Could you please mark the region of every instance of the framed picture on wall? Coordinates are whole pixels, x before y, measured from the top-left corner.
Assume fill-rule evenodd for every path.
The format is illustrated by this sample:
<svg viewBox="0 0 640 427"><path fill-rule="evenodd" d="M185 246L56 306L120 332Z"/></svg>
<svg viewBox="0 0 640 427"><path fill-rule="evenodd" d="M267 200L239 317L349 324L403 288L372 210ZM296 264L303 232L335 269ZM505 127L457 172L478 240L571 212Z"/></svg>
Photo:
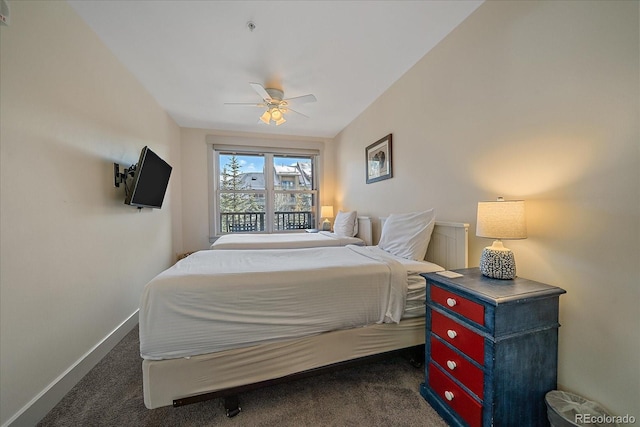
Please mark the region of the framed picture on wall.
<svg viewBox="0 0 640 427"><path fill-rule="evenodd" d="M365 153L366 157L366 182L367 184L391 178L392 176L392 134L390 134L366 147Z"/></svg>

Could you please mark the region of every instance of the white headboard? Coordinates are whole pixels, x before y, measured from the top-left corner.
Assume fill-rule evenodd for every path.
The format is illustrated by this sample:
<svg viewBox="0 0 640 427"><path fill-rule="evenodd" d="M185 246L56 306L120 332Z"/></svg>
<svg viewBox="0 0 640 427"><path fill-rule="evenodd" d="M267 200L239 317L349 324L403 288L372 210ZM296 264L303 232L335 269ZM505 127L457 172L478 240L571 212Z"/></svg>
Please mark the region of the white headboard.
<svg viewBox="0 0 640 427"><path fill-rule="evenodd" d="M442 266L449 270L464 268L468 268L468 235L469 223L448 222L436 221L433 233L432 234L425 259Z"/></svg>
<svg viewBox="0 0 640 427"><path fill-rule="evenodd" d="M373 241L372 222L370 217L364 216L358 216L358 232L356 236L364 241L366 246L371 246Z"/></svg>
<svg viewBox="0 0 640 427"><path fill-rule="evenodd" d="M431 237L426 255L425 260L435 263L449 270L465 268L468 268L468 234L469 224L467 223L436 221ZM387 217L381 217L381 230Z"/></svg>

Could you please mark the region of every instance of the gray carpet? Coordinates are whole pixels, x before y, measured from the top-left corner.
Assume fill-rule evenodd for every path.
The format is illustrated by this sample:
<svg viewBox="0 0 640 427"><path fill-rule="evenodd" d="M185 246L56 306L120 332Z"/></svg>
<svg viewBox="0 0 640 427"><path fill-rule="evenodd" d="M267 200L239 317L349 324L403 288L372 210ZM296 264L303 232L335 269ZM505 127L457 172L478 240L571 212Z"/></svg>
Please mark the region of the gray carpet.
<svg viewBox="0 0 640 427"><path fill-rule="evenodd" d="M134 328L93 370L86 375L38 425L44 426L235 426L447 426L444 422L419 394L419 385L423 378L423 370L412 367L403 357L398 356L386 360L248 392L240 396L241 413L233 418L226 418L221 398L176 408L166 407L150 410L146 409L143 402L141 362L139 351L138 329Z"/></svg>

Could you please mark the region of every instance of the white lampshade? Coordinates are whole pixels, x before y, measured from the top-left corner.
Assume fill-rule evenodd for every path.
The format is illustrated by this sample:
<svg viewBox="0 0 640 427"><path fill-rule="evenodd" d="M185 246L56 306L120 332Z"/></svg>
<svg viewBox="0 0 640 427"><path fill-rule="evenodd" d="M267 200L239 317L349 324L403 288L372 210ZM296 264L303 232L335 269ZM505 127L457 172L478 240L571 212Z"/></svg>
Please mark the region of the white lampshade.
<svg viewBox="0 0 640 427"><path fill-rule="evenodd" d="M322 206L321 209L321 217L326 218L333 218L334 215L333 210L333 206Z"/></svg>
<svg viewBox="0 0 640 427"><path fill-rule="evenodd" d="M523 239L527 238L527 234L525 216L525 205L523 200L502 200L500 198L496 201L478 202L477 215L476 236L503 240L519 239Z"/></svg>

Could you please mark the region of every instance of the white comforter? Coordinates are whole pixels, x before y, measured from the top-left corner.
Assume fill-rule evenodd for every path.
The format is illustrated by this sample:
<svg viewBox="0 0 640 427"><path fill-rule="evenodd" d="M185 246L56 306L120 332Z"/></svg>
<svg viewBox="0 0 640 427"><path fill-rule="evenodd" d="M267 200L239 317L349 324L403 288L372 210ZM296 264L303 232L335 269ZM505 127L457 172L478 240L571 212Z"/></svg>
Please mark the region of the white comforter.
<svg viewBox="0 0 640 427"><path fill-rule="evenodd" d="M364 245L364 241L355 237L340 236L330 232L322 231L315 233L291 233L257 234L240 233L236 234L228 234L220 237L211 245L211 249L286 249L339 246L345 246L351 244Z"/></svg>
<svg viewBox="0 0 640 427"><path fill-rule="evenodd" d="M141 357L148 359L163 359L185 357L330 331L386 322L400 322L404 308L407 292L407 267L390 255L376 247L347 246L289 250L204 251L190 255L159 275L146 285L142 297L139 317ZM425 262L425 271L434 271L442 268Z"/></svg>

